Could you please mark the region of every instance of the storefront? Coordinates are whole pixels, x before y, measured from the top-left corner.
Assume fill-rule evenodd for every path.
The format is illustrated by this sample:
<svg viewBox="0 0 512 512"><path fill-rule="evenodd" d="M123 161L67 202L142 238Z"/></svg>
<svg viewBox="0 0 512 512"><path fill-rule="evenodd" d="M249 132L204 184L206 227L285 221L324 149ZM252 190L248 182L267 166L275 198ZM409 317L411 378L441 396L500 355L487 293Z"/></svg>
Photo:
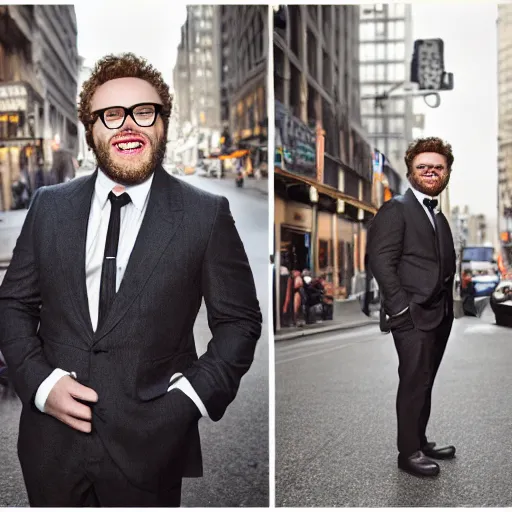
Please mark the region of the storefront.
<svg viewBox="0 0 512 512"><path fill-rule="evenodd" d="M237 149L245 149L250 151L249 162L245 162L245 167L254 170L259 169L263 175L268 175L268 169L267 138L268 136L267 127L268 121L266 113L265 78L262 76L262 80L255 84L251 91L246 94L234 104L231 107L231 118L230 123L233 142Z"/></svg>
<svg viewBox="0 0 512 512"><path fill-rule="evenodd" d="M31 192L34 187L34 177L38 161L43 159L43 140L35 137L38 132L38 110L42 100L30 85L24 82L11 82L0 85L0 210L9 210L16 206L13 192L22 182Z"/></svg>

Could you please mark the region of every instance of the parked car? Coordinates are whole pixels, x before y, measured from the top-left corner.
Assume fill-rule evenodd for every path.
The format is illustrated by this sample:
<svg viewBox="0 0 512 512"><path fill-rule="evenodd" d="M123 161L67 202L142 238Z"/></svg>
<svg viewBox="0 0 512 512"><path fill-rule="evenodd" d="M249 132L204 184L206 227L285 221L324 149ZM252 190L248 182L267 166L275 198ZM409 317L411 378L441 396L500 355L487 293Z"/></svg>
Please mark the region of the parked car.
<svg viewBox="0 0 512 512"><path fill-rule="evenodd" d="M491 294L490 301L491 308L495 315L496 324L505 327L512 327L512 280L502 280Z"/></svg>

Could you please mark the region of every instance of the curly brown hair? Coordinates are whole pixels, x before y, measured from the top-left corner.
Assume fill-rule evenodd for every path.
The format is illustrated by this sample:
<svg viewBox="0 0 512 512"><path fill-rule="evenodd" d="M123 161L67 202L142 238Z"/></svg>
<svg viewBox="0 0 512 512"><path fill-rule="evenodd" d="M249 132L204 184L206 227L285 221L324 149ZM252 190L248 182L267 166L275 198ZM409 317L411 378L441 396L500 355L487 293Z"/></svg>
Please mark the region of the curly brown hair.
<svg viewBox="0 0 512 512"><path fill-rule="evenodd" d="M163 107L160 114L164 124L164 134L167 134L170 116L172 111L173 97L168 86L163 79L162 74L143 58L138 57L132 53L125 53L118 55L110 54L97 61L90 77L83 83L78 109L78 117L85 127L87 144L91 149L95 147L91 128L98 118L90 112L91 100L98 87L111 80L121 78L131 77L143 79L149 83L155 88L163 103Z"/></svg>
<svg viewBox="0 0 512 512"><path fill-rule="evenodd" d="M425 138L420 138L413 141L408 147L404 158L407 169L407 177L411 173L413 160L418 155L426 152L437 153L444 156L446 158L448 171L450 172L454 159L452 148L450 144L437 137L429 137Z"/></svg>

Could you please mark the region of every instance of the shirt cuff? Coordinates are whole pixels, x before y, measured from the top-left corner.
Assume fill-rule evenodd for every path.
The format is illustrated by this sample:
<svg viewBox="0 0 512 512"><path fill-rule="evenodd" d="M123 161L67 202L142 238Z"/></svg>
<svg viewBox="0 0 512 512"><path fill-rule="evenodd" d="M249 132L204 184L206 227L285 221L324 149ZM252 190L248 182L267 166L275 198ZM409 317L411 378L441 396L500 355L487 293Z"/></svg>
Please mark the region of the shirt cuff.
<svg viewBox="0 0 512 512"><path fill-rule="evenodd" d="M36 406L40 411L44 413L44 409L47 398L52 389L59 379L66 375L70 375L70 373L58 368L57 368L42 382L38 389L36 393L34 402Z"/></svg>
<svg viewBox="0 0 512 512"><path fill-rule="evenodd" d="M398 313L392 316L392 318L395 318L401 315L406 312L409 308L409 306L407 306L407 307Z"/></svg>
<svg viewBox="0 0 512 512"><path fill-rule="evenodd" d="M207 410L203 403L197 394L188 380L180 373L175 373L172 377L170 381L171 382L179 377L180 378L170 385L167 391L169 392L173 389L179 389L187 395L195 404L201 413L203 417L209 417Z"/></svg>

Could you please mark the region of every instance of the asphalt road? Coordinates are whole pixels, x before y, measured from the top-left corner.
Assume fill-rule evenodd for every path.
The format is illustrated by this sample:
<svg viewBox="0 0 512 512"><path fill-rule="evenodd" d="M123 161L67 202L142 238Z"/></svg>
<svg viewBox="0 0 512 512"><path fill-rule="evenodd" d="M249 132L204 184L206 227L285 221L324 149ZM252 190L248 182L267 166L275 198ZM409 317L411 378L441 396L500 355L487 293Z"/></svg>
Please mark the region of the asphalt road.
<svg viewBox="0 0 512 512"><path fill-rule="evenodd" d="M441 475L434 480L419 479L397 470L395 399L396 395L398 360L391 335L384 335L373 325L339 333L332 333L276 344L276 506L297 507L417 507L421 506L440 507L512 507L512 445L509 440L512 429L512 330L495 326L492 313L488 307L481 319L465 317L456 321L434 388L432 412L427 436L439 444L455 444L458 456L452 461L441 461Z"/></svg>
<svg viewBox="0 0 512 512"><path fill-rule="evenodd" d="M230 202L231 210L250 260L264 317L263 333L258 345L254 364L243 380L237 397L221 420L217 423L207 419L200 420L204 468L204 477L199 479L186 479L183 486L182 505L188 507L239 507L266 507L269 503L268 409L268 275L269 268L268 251L268 216L267 197L257 190L237 189L232 181L221 181L191 176L182 179L212 192L226 196ZM17 434L20 405L17 399L3 398L0 403L0 506L28 506L22 477L16 453ZM210 338L210 333L206 319L206 312L203 307L196 322L195 331L198 353L203 353ZM4 276L0 270L0 280Z"/></svg>

